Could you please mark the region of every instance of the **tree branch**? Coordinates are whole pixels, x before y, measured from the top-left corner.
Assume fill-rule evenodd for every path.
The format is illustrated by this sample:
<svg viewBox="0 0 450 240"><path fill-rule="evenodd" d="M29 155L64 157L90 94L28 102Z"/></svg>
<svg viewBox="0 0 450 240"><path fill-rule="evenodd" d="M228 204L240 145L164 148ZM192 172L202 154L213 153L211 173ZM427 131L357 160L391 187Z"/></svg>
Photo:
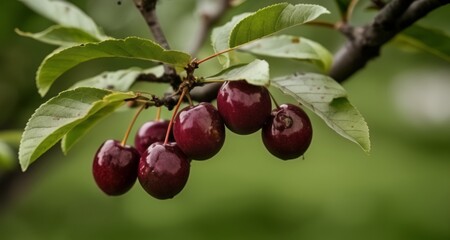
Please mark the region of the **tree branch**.
<svg viewBox="0 0 450 240"><path fill-rule="evenodd" d="M155 39L162 47L166 49L171 49L168 42L163 31L162 30L157 17L156 12L156 6L157 0L133 0L136 6L139 10L141 14L144 18L147 24ZM175 70L171 65L164 64L164 72L170 75L175 74Z"/></svg>
<svg viewBox="0 0 450 240"><path fill-rule="evenodd" d="M363 27L354 28L345 24L339 26L339 30L349 38L346 44L336 53L334 61L330 74L336 81L341 82L347 79L356 72L364 67L368 61L379 56L381 47L399 33L406 28L435 9L450 3L450 0L417 0L413 2L409 0L392 0L377 15L372 23Z"/></svg>
<svg viewBox="0 0 450 240"><path fill-rule="evenodd" d="M231 0L218 0L215 4L215 9L211 6L205 7L200 7L200 12L199 12L201 19L200 25L197 34L195 34L196 37L190 50L192 55L196 55L199 50L206 40L208 36L209 31L214 24L224 15L231 5Z"/></svg>

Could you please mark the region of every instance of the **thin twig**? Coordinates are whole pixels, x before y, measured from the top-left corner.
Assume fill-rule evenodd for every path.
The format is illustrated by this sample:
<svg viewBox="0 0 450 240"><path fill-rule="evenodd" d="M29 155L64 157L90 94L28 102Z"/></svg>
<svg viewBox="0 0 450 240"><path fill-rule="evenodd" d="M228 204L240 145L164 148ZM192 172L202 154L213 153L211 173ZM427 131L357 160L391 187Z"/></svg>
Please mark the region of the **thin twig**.
<svg viewBox="0 0 450 240"><path fill-rule="evenodd" d="M144 18L147 24L155 39L162 47L166 49L170 49L170 46L166 38L164 33L161 28L156 12L156 4L157 0L134 0L135 5L139 10L141 14ZM164 64L164 72L167 74L175 74L175 70L171 65Z"/></svg>
<svg viewBox="0 0 450 240"><path fill-rule="evenodd" d="M403 30L435 9L450 3L450 0L417 0L413 2L410 0L392 0L379 12L371 24L361 27L356 28L346 25L341 26L340 31L348 37L348 40L342 48L335 54L333 65L329 75L339 82L343 82L356 72L365 67L368 61L379 56L381 47Z"/></svg>

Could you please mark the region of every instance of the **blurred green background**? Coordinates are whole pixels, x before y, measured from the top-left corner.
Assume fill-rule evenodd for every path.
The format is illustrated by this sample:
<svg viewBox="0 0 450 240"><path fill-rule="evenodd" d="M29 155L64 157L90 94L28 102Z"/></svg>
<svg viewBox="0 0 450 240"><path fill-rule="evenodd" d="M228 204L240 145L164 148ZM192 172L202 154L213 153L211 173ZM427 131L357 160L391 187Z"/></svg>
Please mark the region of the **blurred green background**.
<svg viewBox="0 0 450 240"><path fill-rule="evenodd" d="M133 111L121 111L100 123L66 157L56 148L43 156L26 173L0 172L0 239L134 239L138 238L163 239L405 239L450 240L450 70L448 62L400 44L392 43L383 48L381 56L344 83L352 102L364 115L370 127L372 151L367 155L355 145L341 138L311 113L314 130L313 142L304 159L283 162L273 157L265 150L258 133L247 136L238 136L228 131L226 142L221 152L213 159L203 162L192 162L190 178L186 187L175 199L166 201L155 200L146 194L137 183L129 193L120 197L106 197L95 185L91 172L92 158L99 145L106 139L121 138L132 116ZM34 82L34 74L41 60L54 48L14 34L15 27L28 31L41 31L52 24L16 1L1 1L0 42L0 129L22 129L35 108L45 100L38 96ZM123 37L130 35L150 37L146 26L131 1L123 0L119 6L116 0L81 0L73 2L91 16L112 36ZM194 0L163 0L158 6L158 13L173 49L187 50L199 24ZM103 71L129 67L135 65L146 67L148 63L110 59L83 64L63 76L49 92L50 96L80 80ZM342 36L331 30L305 26L294 28L288 32L315 39L335 53L344 40ZM432 13L420 23L450 31L447 6ZM275 75L309 67L298 63L271 60L271 75ZM254 10L277 1L249 1L225 15L221 23L226 22L235 13ZM369 22L375 13L363 10L368 1L361 1L352 20L357 26ZM321 19L335 21L339 18L332 0L310 1L325 6L333 13ZM135 129L142 123L154 117L154 110L148 110L141 116ZM217 70L217 63L213 61L199 72L206 74ZM160 92L166 89L159 85L138 85L150 91ZM279 102L293 101L272 89ZM212 51L207 42L199 55L205 56ZM163 116L167 118L171 115L165 110ZM288 1L294 3L308 1Z"/></svg>

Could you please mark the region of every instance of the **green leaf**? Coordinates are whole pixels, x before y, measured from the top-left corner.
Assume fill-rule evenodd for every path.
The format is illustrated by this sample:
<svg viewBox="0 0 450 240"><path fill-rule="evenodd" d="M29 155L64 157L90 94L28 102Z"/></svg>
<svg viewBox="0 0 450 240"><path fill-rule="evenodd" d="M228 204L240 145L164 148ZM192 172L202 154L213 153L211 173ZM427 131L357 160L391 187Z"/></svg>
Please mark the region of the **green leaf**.
<svg viewBox="0 0 450 240"><path fill-rule="evenodd" d="M236 24L246 17L250 15L252 13L243 13L241 14L233 17L231 21L222 26L214 28L211 34L211 40L213 48L216 53L224 50L229 49L229 35L230 37L232 31ZM225 53L218 56L218 58L219 62L226 68L230 66L230 59L229 54L231 53Z"/></svg>
<svg viewBox="0 0 450 240"><path fill-rule="evenodd" d="M16 156L14 152L10 146L4 142L2 141L0 141L0 170L9 170L13 168L16 160Z"/></svg>
<svg viewBox="0 0 450 240"><path fill-rule="evenodd" d="M133 68L122 70L105 72L98 75L94 77L84 80L78 82L70 88L83 87L91 87L111 90L118 91L128 91L133 84L137 79L140 74L153 74L157 77L160 77L164 71L162 66L158 66L156 67L144 70L139 68Z"/></svg>
<svg viewBox="0 0 450 240"><path fill-rule="evenodd" d="M340 13L343 18L346 15L347 11L348 8L351 2L351 0L335 0L335 4L336 3Z"/></svg>
<svg viewBox="0 0 450 240"><path fill-rule="evenodd" d="M213 30L212 35L212 44L215 52L217 53L231 48L235 48L247 43L267 36L288 28L305 23L312 20L325 13L329 13L328 10L321 6L308 4L301 4L293 5L286 3L279 3L259 10L253 13L245 13L234 17L231 21L224 25ZM230 62L229 55L226 53L219 56L219 60L224 67L229 67Z"/></svg>
<svg viewBox="0 0 450 240"><path fill-rule="evenodd" d="M77 28L66 27L55 25L41 32L37 33L24 32L16 28L16 33L22 36L27 37L49 44L67 47L80 44L82 43L97 42L101 40L84 31Z"/></svg>
<svg viewBox="0 0 450 240"><path fill-rule="evenodd" d="M92 19L77 7L71 3L66 1L50 0L18 0L20 1L39 14L65 27L77 28L86 32L99 39L103 40L107 38Z"/></svg>
<svg viewBox="0 0 450 240"><path fill-rule="evenodd" d="M269 65L266 61L257 59L252 62L248 64L244 64L233 66L229 68L224 70L218 74L205 79L206 82L211 81L219 81L240 80L246 80L249 84L257 85L268 86L270 82L269 71Z"/></svg>
<svg viewBox="0 0 450 240"><path fill-rule="evenodd" d="M108 116L112 113L118 108L124 104L121 102L116 102L110 104L106 106L87 118L68 132L61 140L61 148L64 154L67 154L72 147L85 135L100 121Z"/></svg>
<svg viewBox="0 0 450 240"><path fill-rule="evenodd" d="M191 58L189 54L177 51L166 50L157 44L150 40L134 37L130 37L125 39L111 39L96 43L90 43L58 50L47 56L41 64L37 72L37 86L40 94L44 96L48 91L53 82L65 72L79 64L91 60L101 58L116 57L138 59L162 62L174 65L180 67L184 67L189 63Z"/></svg>
<svg viewBox="0 0 450 240"><path fill-rule="evenodd" d="M366 122L360 112L348 101L346 90L339 84L328 76L312 73L305 74L296 74L271 80L271 85L277 87L283 92L292 96L302 104L322 118L329 127L345 138L358 144L364 151L369 152L370 148L369 130Z"/></svg>
<svg viewBox="0 0 450 240"><path fill-rule="evenodd" d="M19 149L19 161L23 171L40 156L58 142L61 138L77 126L90 118L103 109L116 104L125 102L123 100L135 96L131 93L113 92L107 90L91 88L77 88L62 92L57 96L52 98L40 106L31 117L28 122L23 133Z"/></svg>
<svg viewBox="0 0 450 240"><path fill-rule="evenodd" d="M412 46L435 55L449 62L450 62L450 33L437 29L430 28L415 24L408 28L398 35L396 39L400 41L408 44Z"/></svg>
<svg viewBox="0 0 450 240"><path fill-rule="evenodd" d="M301 37L285 35L281 35L279 36L275 36L264 38L243 46L239 50L258 55L292 59L313 62L326 71L330 69L332 62L332 56L330 52L321 45L311 40Z"/></svg>
<svg viewBox="0 0 450 240"><path fill-rule="evenodd" d="M236 24L229 37L229 47L233 48L257 39L273 34L282 30L314 20L321 15L330 12L325 8L319 5L305 4L300 4L294 5L286 3L281 3L266 7L246 17Z"/></svg>

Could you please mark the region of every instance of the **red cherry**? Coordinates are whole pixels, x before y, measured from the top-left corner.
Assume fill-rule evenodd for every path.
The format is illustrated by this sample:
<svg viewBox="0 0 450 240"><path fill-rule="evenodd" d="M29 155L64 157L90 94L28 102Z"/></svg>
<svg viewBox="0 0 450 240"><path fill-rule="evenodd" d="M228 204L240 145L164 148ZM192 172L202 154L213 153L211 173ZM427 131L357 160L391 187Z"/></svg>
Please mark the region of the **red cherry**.
<svg viewBox="0 0 450 240"><path fill-rule="evenodd" d="M140 127L135 136L135 147L141 154L146 151L148 147L152 144L156 142L163 142L169 125L169 121L165 120L161 120L159 121L150 121L145 123ZM169 137L169 141L174 141L173 135L171 130Z"/></svg>
<svg viewBox="0 0 450 240"><path fill-rule="evenodd" d="M190 163L186 156L178 147L175 143L164 144L160 142L152 144L143 154L139 163L138 179L144 190L152 196L158 199L167 199L172 198L180 192L184 187L189 177Z"/></svg>
<svg viewBox="0 0 450 240"><path fill-rule="evenodd" d="M93 174L95 181L100 189L105 193L112 196L124 194L133 186L136 180L139 160L140 156L138 152L135 148L128 146L122 146L120 142L115 140L107 140L101 145L96 154L93 163Z"/></svg>
<svg viewBox="0 0 450 240"><path fill-rule="evenodd" d="M299 107L291 104L283 104L277 109L273 109L271 116L262 129L262 139L265 146L274 156L284 160L293 159L303 155L310 145L312 138L312 128L310 120L306 113Z"/></svg>
<svg viewBox="0 0 450 240"><path fill-rule="evenodd" d="M173 131L174 137L179 147L190 159L203 160L210 158L220 151L224 143L225 137L225 127L220 115L214 106L209 103L201 103L196 106L191 107L187 107L180 111L176 117L174 122Z"/></svg>
<svg viewBox="0 0 450 240"><path fill-rule="evenodd" d="M235 133L244 135L254 133L260 129L271 112L271 100L269 92L265 87L252 85L243 80L238 81L229 81L224 83L220 89L217 96L217 102L218 110L228 128Z"/></svg>

